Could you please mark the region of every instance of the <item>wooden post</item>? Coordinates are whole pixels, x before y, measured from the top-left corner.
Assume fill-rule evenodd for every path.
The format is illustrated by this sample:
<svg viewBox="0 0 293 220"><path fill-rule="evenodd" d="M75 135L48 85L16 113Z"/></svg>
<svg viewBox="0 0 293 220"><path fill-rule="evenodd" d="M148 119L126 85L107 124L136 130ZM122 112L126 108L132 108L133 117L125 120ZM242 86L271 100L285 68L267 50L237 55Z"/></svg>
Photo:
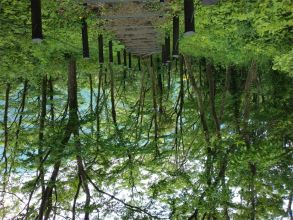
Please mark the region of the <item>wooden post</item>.
<svg viewBox="0 0 293 220"><path fill-rule="evenodd" d="M120 51L117 51L117 61L118 65L121 65L121 55Z"/></svg>
<svg viewBox="0 0 293 220"><path fill-rule="evenodd" d="M104 63L104 59L103 46L103 35L100 34L98 38L99 53L99 63L102 64Z"/></svg>
<svg viewBox="0 0 293 220"><path fill-rule="evenodd" d="M83 53L83 58L89 58L89 48L88 37L88 33L87 24L85 18L82 18L82 37Z"/></svg>
<svg viewBox="0 0 293 220"><path fill-rule="evenodd" d="M112 63L113 63L113 47L111 39L109 42L109 62Z"/></svg>
<svg viewBox="0 0 293 220"><path fill-rule="evenodd" d="M194 34L195 30L194 15L194 5L193 0L184 0L184 10L185 28L185 35L190 35Z"/></svg>
<svg viewBox="0 0 293 220"><path fill-rule="evenodd" d="M43 39L42 26L41 8L41 0L31 0L31 13L32 31L32 37L33 41L40 41Z"/></svg>
<svg viewBox="0 0 293 220"><path fill-rule="evenodd" d="M175 57L178 58L179 54L179 18L177 15L173 17L173 50L172 54L174 58Z"/></svg>

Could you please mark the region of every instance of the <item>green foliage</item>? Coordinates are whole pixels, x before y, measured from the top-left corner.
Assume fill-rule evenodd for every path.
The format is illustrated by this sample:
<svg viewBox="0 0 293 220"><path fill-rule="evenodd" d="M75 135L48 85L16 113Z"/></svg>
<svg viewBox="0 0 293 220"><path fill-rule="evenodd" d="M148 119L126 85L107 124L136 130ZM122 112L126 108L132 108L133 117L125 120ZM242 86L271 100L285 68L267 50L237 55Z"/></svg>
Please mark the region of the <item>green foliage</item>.
<svg viewBox="0 0 293 220"><path fill-rule="evenodd" d="M37 217L42 196L42 186L52 186L52 213L58 218L71 218L73 201L77 198L75 215L79 217L89 210L92 218L108 219L114 216L120 219L154 219L148 214L167 219L188 219L197 209L200 219L215 218L251 219L254 211L256 219L277 219L289 215L282 205L292 197L293 93L292 6L289 0L271 1L223 1L213 6L205 6L196 0L196 33L192 36L181 36L180 49L185 58L191 62L191 67L185 64L182 79L183 92L179 90L181 81L178 60L172 61L170 74L166 66L154 72L155 83L147 67L148 60L143 60L143 71L139 72L135 64L132 70L113 64L113 81L108 63L98 65L97 34L103 33L105 42L114 37L100 28L103 22L96 15L108 8L99 8L99 13L84 8L81 1L62 0L58 1L42 1L43 26L45 39L40 43L32 43L30 34L30 1L2 0L0 7L0 119L1 123L0 162L0 216L4 219L10 219L19 213L19 218L27 214L29 220ZM69 118L68 99L68 55L75 57L77 66L78 104L77 114L78 132L73 135L63 144L68 129L67 124ZM173 14L179 14L183 30L183 1L171 1L167 19L159 25L162 33L171 30L170 22ZM81 17L86 17L89 29L90 59L82 59ZM41 128L42 81L44 76L52 79L53 93L48 82L43 132ZM80 175L76 158L81 158L88 178L79 188ZM56 182L50 183L53 168L59 161L61 165ZM215 89L210 89L210 80L206 65L211 63ZM85 187L87 183L90 189L91 201L89 206L85 206ZM23 82L28 79L28 87L23 107ZM114 40L114 51L121 50L124 46ZM255 79L249 84L251 77L254 61L256 65ZM7 106L5 92L9 82L11 87ZM39 179L41 166L45 173L44 181ZM1 197L11 202L2 208ZM147 4L150 9L157 10L158 4ZM6 139L7 166L3 151ZM215 121L215 112L220 123L219 132ZM162 75L163 87L159 89L158 80ZM115 125L113 117L113 101L117 120ZM30 209L25 209L31 192ZM202 108L197 104L202 97ZM105 48L105 61L109 51ZM9 109L5 118L5 107ZM8 124L6 129L4 122L6 118ZM195 86L191 81L194 76ZM92 186L91 179L97 187Z"/></svg>
<svg viewBox="0 0 293 220"><path fill-rule="evenodd" d="M240 65L248 65L252 59L257 59L261 61L277 59L277 57L283 56L291 51L292 32L290 35L290 29L292 29L292 7L290 7L290 1L273 1L268 0L257 3L241 1L226 1L217 6L210 7L198 5L196 13L196 34L191 37L183 37L181 45L181 49L183 53L192 55L198 57L207 57L215 62L225 65L233 64Z"/></svg>

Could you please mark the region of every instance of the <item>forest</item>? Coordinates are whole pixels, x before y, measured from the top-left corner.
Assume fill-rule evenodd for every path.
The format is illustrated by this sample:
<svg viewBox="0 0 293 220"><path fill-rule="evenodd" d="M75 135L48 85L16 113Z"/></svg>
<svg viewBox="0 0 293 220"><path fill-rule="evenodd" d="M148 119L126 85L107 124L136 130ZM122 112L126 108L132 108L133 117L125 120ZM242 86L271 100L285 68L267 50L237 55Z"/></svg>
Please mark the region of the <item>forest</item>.
<svg viewBox="0 0 293 220"><path fill-rule="evenodd" d="M293 220L293 22L293 5L291 0L72 0L0 0L0 220L7 220L121 220L144 220L159 219L182 220Z"/></svg>

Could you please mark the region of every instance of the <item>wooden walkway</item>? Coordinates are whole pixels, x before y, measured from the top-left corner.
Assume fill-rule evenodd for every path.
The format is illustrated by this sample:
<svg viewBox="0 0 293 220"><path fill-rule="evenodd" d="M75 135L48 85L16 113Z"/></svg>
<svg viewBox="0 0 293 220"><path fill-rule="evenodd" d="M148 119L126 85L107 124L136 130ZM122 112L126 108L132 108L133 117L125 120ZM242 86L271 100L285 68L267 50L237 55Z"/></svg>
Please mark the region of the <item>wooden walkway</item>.
<svg viewBox="0 0 293 220"><path fill-rule="evenodd" d="M100 17L106 21L105 29L112 31L116 38L124 44L127 51L137 56L144 57L161 52L161 45L162 37L160 33L156 30L155 26L163 19L164 13L163 9L167 3L162 3L158 0L87 0L87 5L100 5L105 9L105 13Z"/></svg>

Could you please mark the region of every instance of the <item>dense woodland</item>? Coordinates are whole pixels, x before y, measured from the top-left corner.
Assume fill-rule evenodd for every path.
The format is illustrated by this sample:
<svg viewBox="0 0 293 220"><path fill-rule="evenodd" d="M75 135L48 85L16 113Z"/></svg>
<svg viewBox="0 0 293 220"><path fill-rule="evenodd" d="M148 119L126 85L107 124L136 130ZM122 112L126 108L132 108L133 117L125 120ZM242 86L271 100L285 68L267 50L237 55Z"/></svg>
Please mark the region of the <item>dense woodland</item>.
<svg viewBox="0 0 293 220"><path fill-rule="evenodd" d="M291 0L264 0L260 1L224 0L212 5L205 5L199 0L194 1L195 34L188 36L184 35L184 0L169 1L164 20L157 25L158 31L171 36L171 45L164 45L171 51L144 57L124 56L124 46L104 27L105 21L100 17L107 8L88 8L78 0L42 1L42 27L43 41L32 42L31 3L35 0L0 0L0 216L2 220L11 219L161 219L220 220L293 219L292 203L293 195L293 23L293 9ZM179 56L172 57L172 19L176 15L179 19L180 30L179 43ZM86 17L90 58L84 58L82 39L82 26ZM99 62L98 35L103 35L104 45L104 63ZM113 40L114 61L109 56L108 40ZM158 1L149 6L155 9L164 6Z"/></svg>

